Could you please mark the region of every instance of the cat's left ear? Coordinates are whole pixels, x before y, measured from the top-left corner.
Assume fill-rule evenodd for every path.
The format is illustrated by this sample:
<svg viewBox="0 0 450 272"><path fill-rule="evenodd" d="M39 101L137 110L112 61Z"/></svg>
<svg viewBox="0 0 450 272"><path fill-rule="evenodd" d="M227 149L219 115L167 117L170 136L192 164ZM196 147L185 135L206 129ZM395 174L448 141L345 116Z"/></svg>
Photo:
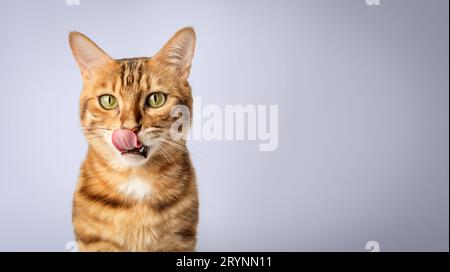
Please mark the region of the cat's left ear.
<svg viewBox="0 0 450 272"><path fill-rule="evenodd" d="M172 67L173 67L182 80L187 80L189 75L195 48L195 44L196 40L194 29L191 27L187 27L182 29L175 33L172 37L164 46L154 57L154 59Z"/></svg>

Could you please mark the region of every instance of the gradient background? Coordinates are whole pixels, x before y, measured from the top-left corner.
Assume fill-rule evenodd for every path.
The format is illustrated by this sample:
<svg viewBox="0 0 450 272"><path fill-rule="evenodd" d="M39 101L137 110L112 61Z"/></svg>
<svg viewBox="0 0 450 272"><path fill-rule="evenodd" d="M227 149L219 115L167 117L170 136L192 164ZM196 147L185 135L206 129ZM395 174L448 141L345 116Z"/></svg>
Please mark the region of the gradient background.
<svg viewBox="0 0 450 272"><path fill-rule="evenodd" d="M2 105L0 109L1 132L0 137L0 251L64 251L66 242L74 239L71 224L71 201L80 163L84 157L87 146L78 124L78 100L82 83L67 42L69 30L78 30L90 36L113 57L152 56L177 29L189 25L196 28L198 41L190 80L195 96L201 96L203 104L279 104L279 146L275 152L259 152L257 141L194 141L189 143L198 176L201 204L198 246L199 251L363 251L367 241L378 240L382 251L449 251L449 1L381 0L381 6L367 6L364 0L254 1L122 1L80 0L80 6L69 6L62 0L38 1L2 0L0 4L0 82Z"/></svg>

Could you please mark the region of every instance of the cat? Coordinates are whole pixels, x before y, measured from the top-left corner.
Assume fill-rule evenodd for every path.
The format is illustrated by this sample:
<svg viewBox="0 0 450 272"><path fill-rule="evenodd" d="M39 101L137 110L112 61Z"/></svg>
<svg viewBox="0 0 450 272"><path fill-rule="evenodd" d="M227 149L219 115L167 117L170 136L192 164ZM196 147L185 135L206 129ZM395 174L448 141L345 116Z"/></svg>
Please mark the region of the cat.
<svg viewBox="0 0 450 272"><path fill-rule="evenodd" d="M199 202L195 174L184 139L172 139L168 131L177 118L170 115L171 108L177 105L183 105L188 108L192 117L192 99L191 88L187 80L189 75L195 47L196 38L193 28L187 27L176 32L157 54L152 57L113 59L85 35L78 32L69 32L69 43L74 57L80 69L83 85L79 103L81 126L88 143L87 155L81 166L73 201L72 219L76 240L80 251L195 251L197 231Z"/></svg>

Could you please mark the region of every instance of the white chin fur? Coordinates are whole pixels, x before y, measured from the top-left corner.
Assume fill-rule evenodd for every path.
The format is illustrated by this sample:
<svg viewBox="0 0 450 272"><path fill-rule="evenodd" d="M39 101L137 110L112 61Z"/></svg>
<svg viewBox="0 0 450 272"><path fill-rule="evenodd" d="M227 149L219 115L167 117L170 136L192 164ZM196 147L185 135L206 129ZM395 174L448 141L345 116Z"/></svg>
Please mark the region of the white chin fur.
<svg viewBox="0 0 450 272"><path fill-rule="evenodd" d="M121 159L122 162L126 165L132 167L134 167L142 165L146 160L146 158L142 156L134 154L122 154L124 155L119 155Z"/></svg>

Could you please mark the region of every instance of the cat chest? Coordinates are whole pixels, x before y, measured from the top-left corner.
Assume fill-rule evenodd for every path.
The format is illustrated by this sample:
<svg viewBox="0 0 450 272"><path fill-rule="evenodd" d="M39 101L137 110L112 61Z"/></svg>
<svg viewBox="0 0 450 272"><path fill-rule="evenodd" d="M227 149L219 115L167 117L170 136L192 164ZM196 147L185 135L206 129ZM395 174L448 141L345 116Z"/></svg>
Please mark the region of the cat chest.
<svg viewBox="0 0 450 272"><path fill-rule="evenodd" d="M134 207L133 209L128 210L128 212L116 217L114 224L115 233L114 238L116 240L121 244L127 247L133 247L126 249L131 251L138 250L147 250L153 245L157 244L165 235L162 231L161 218L159 218L153 214L149 213L147 209L138 207Z"/></svg>
<svg viewBox="0 0 450 272"><path fill-rule="evenodd" d="M168 223L160 214L154 212L148 205L147 200L152 197L153 189L152 191L151 183L138 177L130 177L130 178L121 183L117 188L120 193L129 198L134 200L138 203L116 214L114 222L115 238L119 240L120 244L126 245L130 247L126 249L132 251L139 250L150 250L155 244L159 244L167 234L163 230L162 226Z"/></svg>
<svg viewBox="0 0 450 272"><path fill-rule="evenodd" d="M128 197L134 200L141 201L150 196L152 192L151 183L148 181L137 176L132 176L124 180L117 186L117 190L126 197Z"/></svg>

